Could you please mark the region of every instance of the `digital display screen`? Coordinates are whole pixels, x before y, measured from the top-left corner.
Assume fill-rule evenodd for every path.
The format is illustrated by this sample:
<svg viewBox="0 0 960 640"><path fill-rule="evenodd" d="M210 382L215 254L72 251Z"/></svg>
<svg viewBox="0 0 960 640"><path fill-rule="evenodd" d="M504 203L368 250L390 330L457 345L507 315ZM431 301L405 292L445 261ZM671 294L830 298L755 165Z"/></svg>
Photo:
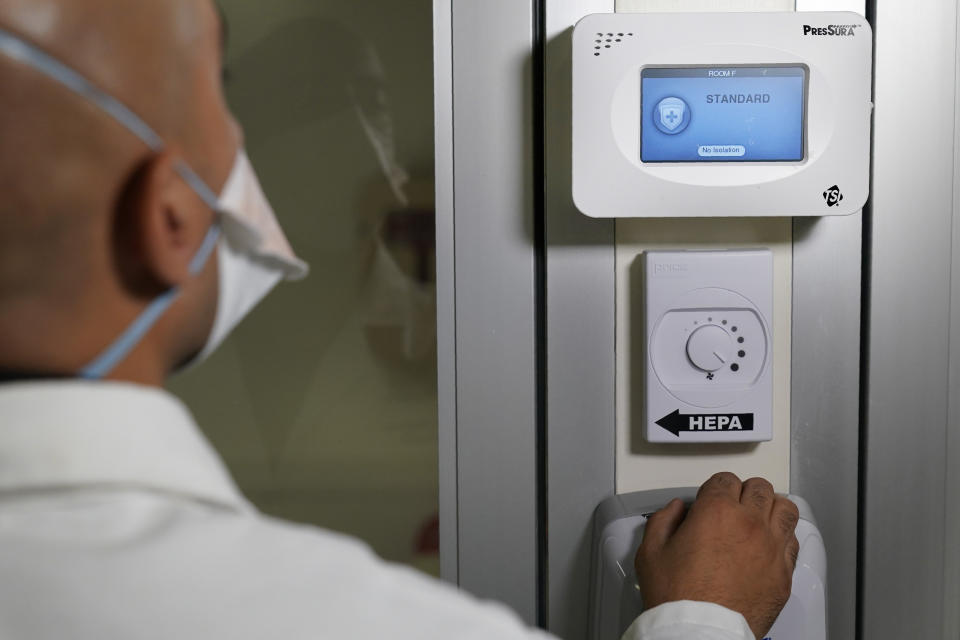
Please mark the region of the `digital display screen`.
<svg viewBox="0 0 960 640"><path fill-rule="evenodd" d="M802 161L805 156L805 140L807 68L803 65L781 66L752 66L644 68L641 73L641 162L773 162Z"/></svg>

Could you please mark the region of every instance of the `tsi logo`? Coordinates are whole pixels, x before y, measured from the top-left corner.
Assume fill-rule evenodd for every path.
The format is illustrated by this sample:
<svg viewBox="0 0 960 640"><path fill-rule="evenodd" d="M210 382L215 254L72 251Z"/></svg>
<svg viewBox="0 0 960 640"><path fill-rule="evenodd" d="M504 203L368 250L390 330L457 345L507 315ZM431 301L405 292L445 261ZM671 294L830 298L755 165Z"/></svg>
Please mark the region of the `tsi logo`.
<svg viewBox="0 0 960 640"><path fill-rule="evenodd" d="M823 192L823 197L828 207L837 206L842 201L843 197L838 185L833 185Z"/></svg>

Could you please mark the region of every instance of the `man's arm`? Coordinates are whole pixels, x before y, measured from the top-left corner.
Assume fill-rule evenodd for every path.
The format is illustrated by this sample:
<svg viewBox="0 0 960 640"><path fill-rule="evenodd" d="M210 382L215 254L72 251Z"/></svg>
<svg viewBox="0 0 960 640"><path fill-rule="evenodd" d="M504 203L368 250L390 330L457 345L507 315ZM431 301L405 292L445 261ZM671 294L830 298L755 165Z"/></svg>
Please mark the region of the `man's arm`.
<svg viewBox="0 0 960 640"><path fill-rule="evenodd" d="M787 499L776 495L770 483L758 477L742 482L732 473L718 473L701 486L694 504L687 510L681 500L675 500L649 518L636 560L636 567L646 611L625 634L624 640L750 640L764 637L789 598L793 571L799 547L794 531L799 517L797 507Z"/></svg>

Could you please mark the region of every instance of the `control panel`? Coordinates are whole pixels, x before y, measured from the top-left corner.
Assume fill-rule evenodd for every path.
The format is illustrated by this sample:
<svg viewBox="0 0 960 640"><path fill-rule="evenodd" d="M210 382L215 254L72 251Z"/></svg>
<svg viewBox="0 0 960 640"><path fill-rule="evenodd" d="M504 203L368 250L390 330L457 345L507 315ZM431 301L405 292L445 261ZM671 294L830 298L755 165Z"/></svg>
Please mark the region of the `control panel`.
<svg viewBox="0 0 960 640"><path fill-rule="evenodd" d="M672 443L765 441L772 438L772 358L771 325L773 292L772 255L769 250L724 251L652 251L644 254L645 352L645 434L647 441Z"/></svg>
<svg viewBox="0 0 960 640"><path fill-rule="evenodd" d="M843 12L783 12L743 13L620 13L587 15L575 27L572 42L572 196L580 212L593 217L844 216L860 209L868 197L869 181L872 57L872 31L864 16Z"/></svg>

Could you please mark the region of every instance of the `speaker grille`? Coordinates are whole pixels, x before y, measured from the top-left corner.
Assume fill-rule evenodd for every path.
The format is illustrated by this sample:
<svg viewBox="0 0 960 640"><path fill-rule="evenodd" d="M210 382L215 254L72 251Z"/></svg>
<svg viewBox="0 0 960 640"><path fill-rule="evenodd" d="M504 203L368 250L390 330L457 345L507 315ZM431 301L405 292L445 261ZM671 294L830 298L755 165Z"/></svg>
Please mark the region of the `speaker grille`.
<svg viewBox="0 0 960 640"><path fill-rule="evenodd" d="M598 56L610 49L615 47L626 39L635 36L632 32L625 33L623 32L614 33L596 33L593 48L593 55Z"/></svg>

